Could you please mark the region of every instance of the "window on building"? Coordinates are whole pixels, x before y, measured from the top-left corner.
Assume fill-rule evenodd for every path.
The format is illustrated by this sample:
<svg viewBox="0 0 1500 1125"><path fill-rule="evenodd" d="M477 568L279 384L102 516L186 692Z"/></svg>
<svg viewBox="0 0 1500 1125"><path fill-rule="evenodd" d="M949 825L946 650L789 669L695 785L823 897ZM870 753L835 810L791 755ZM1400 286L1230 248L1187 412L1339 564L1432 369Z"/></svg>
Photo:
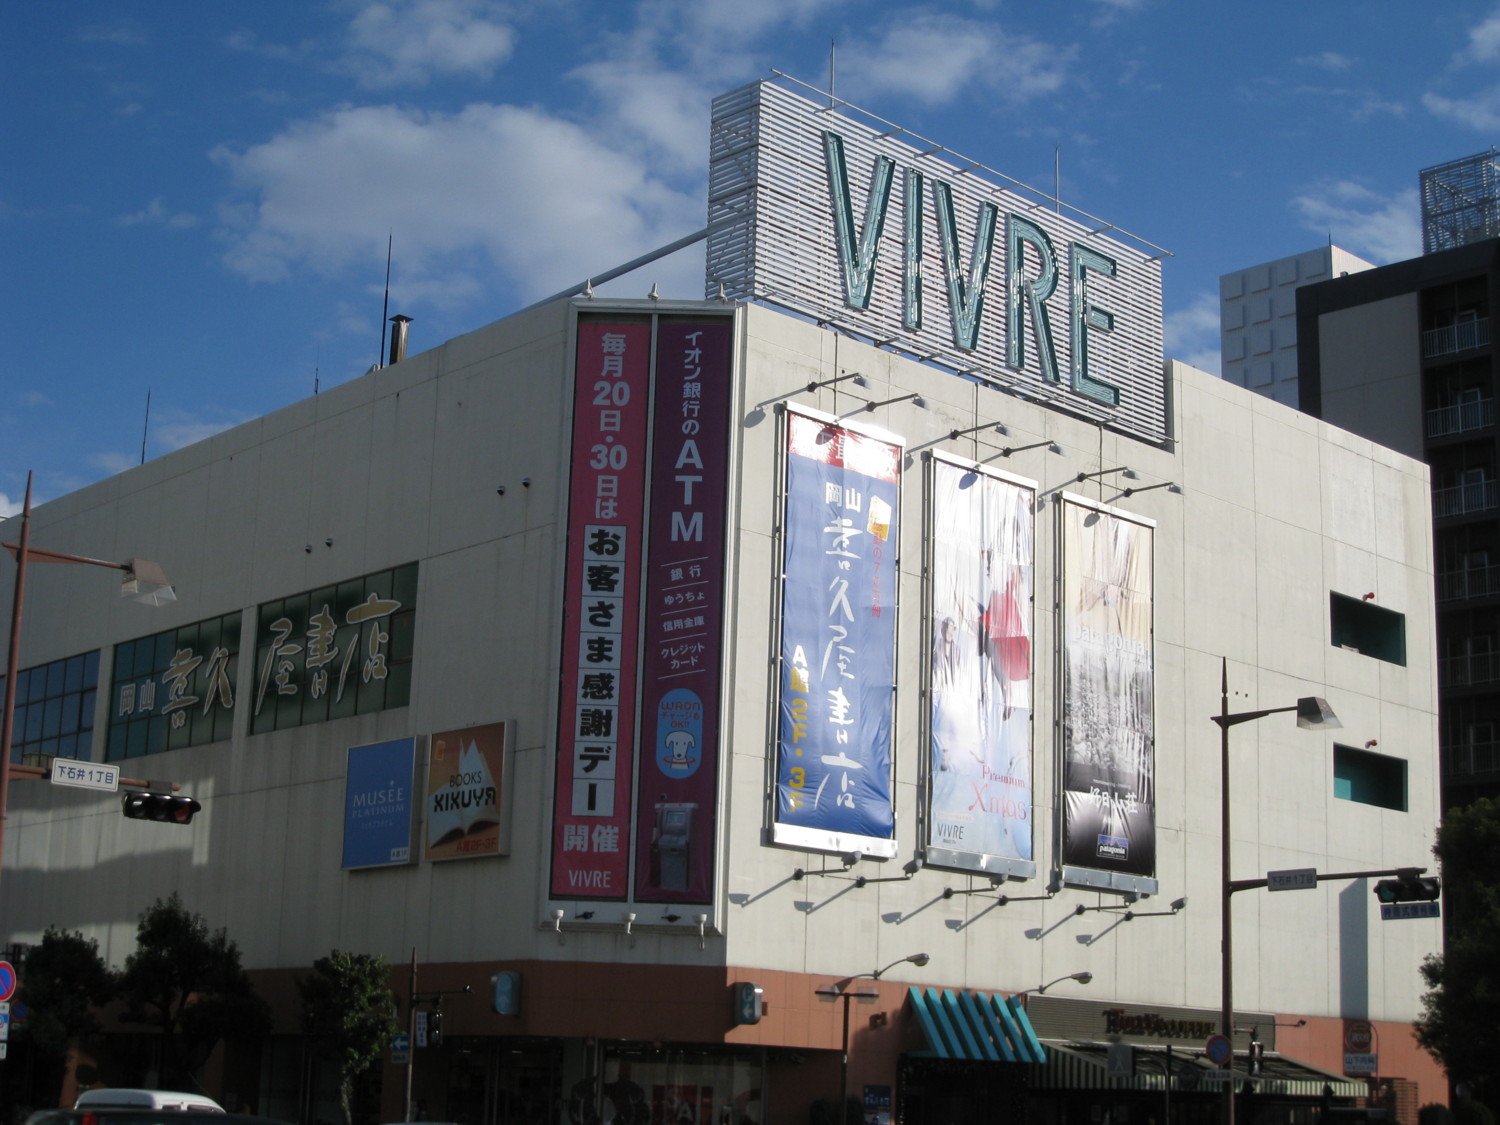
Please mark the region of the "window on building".
<svg viewBox="0 0 1500 1125"><path fill-rule="evenodd" d="M232 735L242 615L239 611L115 645L108 724L107 760L114 761L227 739Z"/></svg>
<svg viewBox="0 0 1500 1125"><path fill-rule="evenodd" d="M1404 666L1406 661L1404 625L1404 615L1366 601L1334 593L1331 597L1331 643L1335 646L1352 650L1377 659Z"/></svg>
<svg viewBox="0 0 1500 1125"><path fill-rule="evenodd" d="M418 565L414 563L260 605L257 616L254 683L249 732L255 734L408 705L414 642Z"/></svg>
<svg viewBox="0 0 1500 1125"><path fill-rule="evenodd" d="M1334 794L1336 798L1398 811L1407 811L1407 763L1401 759L1336 744L1334 748Z"/></svg>
<svg viewBox="0 0 1500 1125"><path fill-rule="evenodd" d="M55 757L91 759L99 660L99 651L95 651L18 671L12 743L12 762L42 765Z"/></svg>

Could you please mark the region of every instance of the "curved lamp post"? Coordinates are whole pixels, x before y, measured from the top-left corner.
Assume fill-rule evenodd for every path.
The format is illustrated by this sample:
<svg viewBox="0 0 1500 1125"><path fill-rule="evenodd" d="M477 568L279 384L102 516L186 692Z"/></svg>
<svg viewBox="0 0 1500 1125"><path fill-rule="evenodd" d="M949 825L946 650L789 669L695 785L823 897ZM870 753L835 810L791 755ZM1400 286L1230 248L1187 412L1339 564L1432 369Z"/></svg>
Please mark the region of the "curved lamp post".
<svg viewBox="0 0 1500 1125"><path fill-rule="evenodd" d="M1061 976L1037 987L1022 990L1012 995L1019 997L1024 997L1032 993L1043 994L1054 985L1070 980L1085 985L1089 984L1093 978L1093 974L1087 970Z"/></svg>
<svg viewBox="0 0 1500 1125"><path fill-rule="evenodd" d="M22 617L27 561L95 566L123 571L120 594L155 606L175 600L175 594L160 565L139 558L115 562L30 547L32 476L29 472L21 517L19 542L2 544L16 559L3 710L0 714L0 871L3 869L4 821L7 813Z"/></svg>
<svg viewBox="0 0 1500 1125"><path fill-rule="evenodd" d="M835 1125L846 1125L848 1089L849 1035L849 1005L851 1000L857 999L874 1001L879 993L870 991L852 992L848 988L853 981L866 978L878 980L888 971L900 965L909 963L919 967L925 967L931 959L929 954L922 952L901 958L873 972L857 974L837 982L830 988L817 990L815 994L830 1001L837 999L843 1000L842 1027L841 1081L839 1100L835 1118Z"/></svg>
<svg viewBox="0 0 1500 1125"><path fill-rule="evenodd" d="M1221 712L1210 718L1221 728L1221 878L1220 882L1221 912L1221 978L1222 992L1220 1033L1231 1043L1230 1070L1234 1070L1232 1048L1234 1032L1233 1003L1231 890L1231 815L1229 749L1229 731L1231 727L1278 713L1296 712L1298 727L1306 729L1329 729L1343 726L1325 699L1317 697L1301 697L1291 706L1232 713L1228 711L1227 659L1221 657ZM1224 1085L1221 1119L1225 1125L1235 1125L1234 1081L1232 1077Z"/></svg>

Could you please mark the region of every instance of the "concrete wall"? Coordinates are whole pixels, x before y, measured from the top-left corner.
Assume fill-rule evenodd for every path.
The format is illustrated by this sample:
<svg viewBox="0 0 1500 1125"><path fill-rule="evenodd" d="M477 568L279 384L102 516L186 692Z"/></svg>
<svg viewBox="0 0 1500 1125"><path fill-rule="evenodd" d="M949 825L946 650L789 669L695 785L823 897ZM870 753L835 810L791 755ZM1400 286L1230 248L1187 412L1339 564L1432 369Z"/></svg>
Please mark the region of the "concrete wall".
<svg viewBox="0 0 1500 1125"><path fill-rule="evenodd" d="M1322 377L1321 416L1338 420L1341 427L1418 458L1423 451L1425 410L1423 401L1420 344L1418 295L1413 292L1345 309L1325 313L1319 318L1318 337Z"/></svg>
<svg viewBox="0 0 1500 1125"><path fill-rule="evenodd" d="M162 611L107 604L107 577L38 566L31 575L23 667L112 643L418 558L422 565L411 707L133 760L126 765L179 781L206 805L191 831L120 819L116 798L17 783L7 828L3 939L32 941L49 922L87 930L117 965L131 949L137 912L171 889L240 942L251 968L298 968L336 946L442 963L532 961L719 966L839 977L925 950L933 963L891 972L889 980L1012 991L1088 968L1092 997L1213 1008L1218 1004L1218 709L1221 659L1227 660L1232 710L1284 706L1307 694L1327 695L1345 723L1337 741L1408 759L1410 809L1396 812L1334 799L1331 735L1301 732L1283 715L1233 730L1234 877L1289 867L1354 870L1426 863L1437 816L1434 657L1427 468L1181 364L1169 364L1176 445L1160 449L762 308L743 310L732 564L721 890L704 948L682 928L643 925L628 939L610 910L585 925L545 897L567 453L568 305L559 303L498 324L45 506L35 516L36 545L109 557L152 556L178 581L180 601ZM824 858L766 845L771 764L779 424L774 403L790 400L874 423L905 438L896 728L897 859L859 870L892 875L916 852L927 645L922 615L920 450L933 447L1007 469L1038 481L1034 759L1039 878L1007 887L1014 896L1043 895L1053 855L1056 744L1056 532L1059 495L1069 490L1155 520L1158 895L1140 910L1187 895L1182 914L1133 920L1073 909L1118 900L1069 887L1050 900L997 906L992 895L941 897L944 887L968 888L970 876L928 867L910 881L867 885L790 875ZM346 747L502 719L518 721L511 857L351 873L338 869ZM1418 1012L1418 962L1440 943L1436 922L1381 923L1366 884L1286 894L1245 893L1235 899L1237 1006L1267 1011L1409 1020ZM1369 593L1406 618L1408 663L1398 668L1329 645L1329 592ZM1137 486L1177 482L1125 500L1118 474L1078 485L1075 474L1123 466L1138 472ZM805 385L857 370L869 379L805 393ZM949 442L947 433L989 421L1008 427ZM863 404L914 392L926 400L866 411ZM1000 449L1046 439L1059 445L999 459ZM554 904L570 916L561 941L549 921ZM254 660L242 656L239 697L246 698Z"/></svg>

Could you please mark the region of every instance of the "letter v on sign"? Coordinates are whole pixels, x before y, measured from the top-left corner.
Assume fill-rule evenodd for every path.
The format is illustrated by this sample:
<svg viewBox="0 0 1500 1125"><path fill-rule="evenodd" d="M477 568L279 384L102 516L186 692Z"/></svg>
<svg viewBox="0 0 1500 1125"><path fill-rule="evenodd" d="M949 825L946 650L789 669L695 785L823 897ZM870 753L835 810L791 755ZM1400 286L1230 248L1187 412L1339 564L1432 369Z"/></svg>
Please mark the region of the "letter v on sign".
<svg viewBox="0 0 1500 1125"><path fill-rule="evenodd" d="M895 166L895 162L887 156L876 156L864 212L864 225L858 236L857 248L855 225L843 139L836 133L824 131L826 161L847 304L852 308L867 309L870 300L875 264L888 207Z"/></svg>

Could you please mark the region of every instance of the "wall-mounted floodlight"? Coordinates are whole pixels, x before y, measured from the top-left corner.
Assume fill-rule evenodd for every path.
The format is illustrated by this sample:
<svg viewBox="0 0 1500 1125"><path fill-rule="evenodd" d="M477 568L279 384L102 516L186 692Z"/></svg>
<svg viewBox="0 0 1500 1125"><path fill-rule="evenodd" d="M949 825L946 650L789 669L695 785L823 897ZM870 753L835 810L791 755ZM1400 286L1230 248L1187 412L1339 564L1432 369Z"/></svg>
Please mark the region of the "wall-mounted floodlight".
<svg viewBox="0 0 1500 1125"><path fill-rule="evenodd" d="M909 881L923 868L923 860L919 858L914 858L903 865L903 875L880 877L869 877L861 875L855 879L855 888L861 888L868 884L892 881Z"/></svg>
<svg viewBox="0 0 1500 1125"><path fill-rule="evenodd" d="M1123 497L1128 498L1138 493L1164 488L1174 493L1181 494L1183 489L1174 482L1167 481L1152 485L1126 488L1121 492Z"/></svg>
<svg viewBox="0 0 1500 1125"><path fill-rule="evenodd" d="M987 422L962 430L955 429L949 432L948 440L956 440L961 437L985 430L992 429L999 434L1009 434L1008 428L1002 422Z"/></svg>
<svg viewBox="0 0 1500 1125"><path fill-rule="evenodd" d="M1070 980L1085 985L1089 984L1093 978L1093 974L1088 971L1081 971L1062 976L1034 988L1026 989L1013 994L1017 997L1023 997L1031 993L1043 994L1054 985Z"/></svg>
<svg viewBox="0 0 1500 1125"><path fill-rule="evenodd" d="M867 403L864 408L868 413L878 408L906 401L910 401L919 408L925 408L925 401L919 393L914 392L909 394L901 395L890 399Z"/></svg>
<svg viewBox="0 0 1500 1125"><path fill-rule="evenodd" d="M699 944L700 951L706 947L706 928L709 918L708 913L700 913L693 916L698 928Z"/></svg>
<svg viewBox="0 0 1500 1125"><path fill-rule="evenodd" d="M825 866L817 870L810 870L799 867L795 869L792 875L792 879L798 881L810 876L836 876L844 874L863 859L862 851L856 851L841 853L839 857L842 866L836 869Z"/></svg>
<svg viewBox="0 0 1500 1125"><path fill-rule="evenodd" d="M1121 466L1087 473L1080 471L1075 478L1075 483L1083 483L1089 479L1098 478L1116 473L1124 473L1128 476L1133 477L1133 471L1126 466Z"/></svg>
<svg viewBox="0 0 1500 1125"><path fill-rule="evenodd" d="M1019 447L1006 447L1001 450L1001 457L1008 458L1017 453L1045 447L1052 453L1061 454L1062 448L1049 439Z"/></svg>

